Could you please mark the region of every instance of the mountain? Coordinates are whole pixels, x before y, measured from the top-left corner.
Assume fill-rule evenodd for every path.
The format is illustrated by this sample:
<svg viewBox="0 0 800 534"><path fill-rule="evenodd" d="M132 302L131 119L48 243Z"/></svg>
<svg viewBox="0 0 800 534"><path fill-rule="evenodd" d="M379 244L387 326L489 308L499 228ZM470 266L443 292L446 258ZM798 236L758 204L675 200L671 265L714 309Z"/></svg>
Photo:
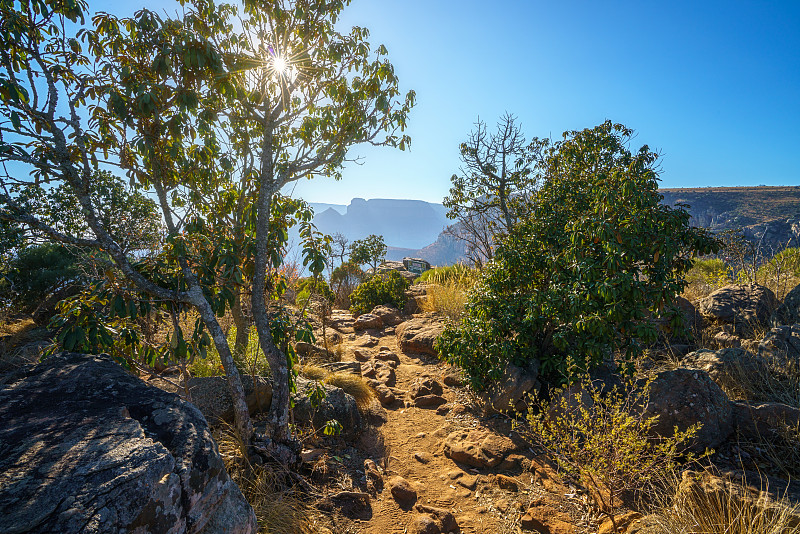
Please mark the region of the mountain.
<svg viewBox="0 0 800 534"><path fill-rule="evenodd" d="M382 235L388 246L409 249L419 249L435 241L442 230L449 222L446 216L447 209L442 205L416 200L382 199L370 199L354 198L343 211L341 205L327 204L312 204L316 212L314 222L318 229L326 234L341 233L351 241L363 238L371 234ZM325 208L320 211L316 211L317 207Z"/></svg>

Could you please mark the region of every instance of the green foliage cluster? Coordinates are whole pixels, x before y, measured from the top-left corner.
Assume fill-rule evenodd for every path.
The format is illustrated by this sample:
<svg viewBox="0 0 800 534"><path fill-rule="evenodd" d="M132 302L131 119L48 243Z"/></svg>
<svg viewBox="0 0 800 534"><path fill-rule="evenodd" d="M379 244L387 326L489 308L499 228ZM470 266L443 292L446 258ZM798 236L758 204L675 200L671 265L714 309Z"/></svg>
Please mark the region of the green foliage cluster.
<svg viewBox="0 0 800 534"><path fill-rule="evenodd" d="M336 296L328 284L324 279L312 277L298 279L296 286L297 295L295 300L296 306L301 306L305 305L312 294L320 296L332 304Z"/></svg>
<svg viewBox="0 0 800 534"><path fill-rule="evenodd" d="M657 339L658 330L651 317L678 314L670 305L686 284L681 275L691 268L693 254L715 252L718 243L705 231L690 226L688 212L661 205L655 164L658 156L645 145L636 153L626 148L634 132L621 125L606 122L594 128L564 133L564 139L550 147L542 166L543 184L530 201L527 214L500 242L494 261L482 270L482 276L470 294L467 312L459 325L447 329L436 343L442 358L463 368L474 388L483 388L488 380L499 379L507 362L525 366L530 360L539 359L544 377L556 383L565 379L567 357L572 357L585 369L618 352L631 362L645 347Z"/></svg>
<svg viewBox="0 0 800 534"><path fill-rule="evenodd" d="M666 472L673 471L688 442L700 430L701 424L696 424L683 431L676 431L672 436L653 439L652 432L659 416L645 416L641 408L649 403L650 382L638 386L629 380L622 388L615 387L605 392L586 375L582 380L568 388L554 392L551 402L532 407L528 414L526 431L529 438L549 452L557 459L559 466L590 488L600 510L615 522L614 513L625 492L641 490Z"/></svg>
<svg viewBox="0 0 800 534"><path fill-rule="evenodd" d="M384 259L387 249L383 236L373 234L363 239L353 241L350 250L350 262L359 265L368 264L376 271L378 266Z"/></svg>
<svg viewBox="0 0 800 534"><path fill-rule="evenodd" d="M410 287L410 282L395 270L384 273L374 275L358 286L350 296L351 306L350 310L357 315L369 312L377 305L386 305L401 309L405 306L405 291Z"/></svg>

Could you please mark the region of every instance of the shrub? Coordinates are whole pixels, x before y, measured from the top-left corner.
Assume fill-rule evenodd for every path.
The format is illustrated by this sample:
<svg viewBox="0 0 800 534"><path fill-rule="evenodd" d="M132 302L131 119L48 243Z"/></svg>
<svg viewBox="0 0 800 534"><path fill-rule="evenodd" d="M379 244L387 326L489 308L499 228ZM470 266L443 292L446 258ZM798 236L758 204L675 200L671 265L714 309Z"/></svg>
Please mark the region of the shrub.
<svg viewBox="0 0 800 534"><path fill-rule="evenodd" d="M710 259L696 259L691 268L685 275L685 280L687 284L683 292L684 297L690 300L695 300L706 296L715 290L731 283L730 270L729 266L721 259L717 258Z"/></svg>
<svg viewBox="0 0 800 534"><path fill-rule="evenodd" d="M297 295L295 301L296 305L301 307L305 305L312 294L320 296L328 302L332 304L336 296L326 281L322 279L316 279L312 277L298 279L296 286Z"/></svg>
<svg viewBox="0 0 800 534"><path fill-rule="evenodd" d="M416 282L421 283L432 283L442 285L449 283L453 283L464 288L472 287L477 279L480 272L479 270L460 263L452 265L434 268L424 272L417 278Z"/></svg>
<svg viewBox="0 0 800 534"><path fill-rule="evenodd" d="M575 355L583 367L593 366L612 353L618 352L631 361L657 339L658 328L648 317L677 313L668 306L686 285L681 277L691 266L694 253L716 252L717 242L707 231L689 226L689 212L660 204L656 166L657 155L644 146L634 154L627 147L633 131L607 122L595 128L565 134L565 140L550 148L540 171L543 177L541 188L531 197L525 217L499 242L494 261L486 266L470 296L466 314L459 325L447 329L437 340L437 348L444 359L463 368L472 386L481 389L488 380L499 380L508 361L523 366L535 359L541 360L543 376L552 382L563 380L567 355Z"/></svg>
<svg viewBox="0 0 800 534"><path fill-rule="evenodd" d="M368 312L376 306L386 305L401 309L405 306L405 292L410 285L409 281L396 271L390 271L375 275L359 285L350 296L351 306L350 310L357 315Z"/></svg>
<svg viewBox="0 0 800 534"><path fill-rule="evenodd" d="M425 300L421 304L422 310L426 312L435 312L445 315L451 322L455 323L461 319L464 314L467 301L467 291L456 282L447 282L442 285L437 284L428 288Z"/></svg>
<svg viewBox="0 0 800 534"><path fill-rule="evenodd" d="M579 480L589 488L601 511L611 519L615 532L617 528L614 516L615 510L626 492L643 490L661 474L674 469L683 444L698 432L700 425L695 425L682 432L676 431L672 437L653 439L649 435L659 416L645 416L641 408L648 403L650 382L638 388L629 380L623 390L615 387L603 394L601 386L595 386L587 376L580 382L580 386L556 391L552 401L529 409L527 436L553 455L562 469Z"/></svg>

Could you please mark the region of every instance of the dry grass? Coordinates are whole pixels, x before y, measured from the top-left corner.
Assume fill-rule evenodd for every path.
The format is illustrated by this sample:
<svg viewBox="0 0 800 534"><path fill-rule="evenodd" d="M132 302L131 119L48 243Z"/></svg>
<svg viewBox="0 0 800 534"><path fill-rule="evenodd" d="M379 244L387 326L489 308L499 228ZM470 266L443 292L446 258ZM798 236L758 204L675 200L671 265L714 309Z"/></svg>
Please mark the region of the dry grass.
<svg viewBox="0 0 800 534"><path fill-rule="evenodd" d="M338 372L329 374L324 380L325 383L338 387L353 396L359 409L363 411L368 409L374 401L375 397L375 392L366 382L361 376L356 375L349 373Z"/></svg>
<svg viewBox="0 0 800 534"><path fill-rule="evenodd" d="M738 444L739 450L745 453L755 460L759 468L767 472L775 473L783 478L794 480L800 479L800 426L783 423L767 436L759 436L758 440L743 441Z"/></svg>
<svg viewBox="0 0 800 534"><path fill-rule="evenodd" d="M776 500L769 498L765 491L756 497L746 497L747 489L732 483L719 487L715 487L713 491L676 491L674 496L656 514L655 529L647 531L662 534L709 534L713 533L736 534L800 534L800 505L795 505L783 498ZM677 476L673 475L674 479L673 489L680 485Z"/></svg>
<svg viewBox="0 0 800 534"><path fill-rule="evenodd" d="M259 525L259 532L263 534L312 534L319 531L314 524L312 508L301 499L293 488L283 488L280 482L282 478L270 467L263 465L253 465L242 452L241 442L239 441L233 428L222 426L214 432L220 453L224 460L227 472L233 481L238 485L246 499L254 509Z"/></svg>
<svg viewBox="0 0 800 534"><path fill-rule="evenodd" d="M307 364L299 368L299 374L304 377L311 380L316 380L340 388L352 396L353 396L359 409L363 411L367 410L372 404L375 398L375 392L362 377L351 373L341 372L333 373L326 369L315 365Z"/></svg>
<svg viewBox="0 0 800 534"><path fill-rule="evenodd" d="M467 289L455 282L446 282L441 285L436 284L429 287L427 291L427 298L421 303L421 307L424 312L435 312L443 314L452 322L458 322L464 314L467 301Z"/></svg>
<svg viewBox="0 0 800 534"><path fill-rule="evenodd" d="M784 404L800 409L800 367L794 366L788 367L776 361L768 361L763 365L732 365L728 373L729 379L727 384L723 384L723 389L731 399L744 400L755 403L764 402L775 402Z"/></svg>

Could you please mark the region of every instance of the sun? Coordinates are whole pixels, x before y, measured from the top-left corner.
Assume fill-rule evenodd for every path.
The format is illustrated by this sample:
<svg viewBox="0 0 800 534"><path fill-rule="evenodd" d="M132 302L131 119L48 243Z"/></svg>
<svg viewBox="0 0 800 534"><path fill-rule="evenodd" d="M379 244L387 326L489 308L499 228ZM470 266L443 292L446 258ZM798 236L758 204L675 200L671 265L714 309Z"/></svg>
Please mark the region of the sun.
<svg viewBox="0 0 800 534"><path fill-rule="evenodd" d="M281 75L286 75L289 69L289 65L287 60L281 56L277 56L272 59L272 68L276 74Z"/></svg>

